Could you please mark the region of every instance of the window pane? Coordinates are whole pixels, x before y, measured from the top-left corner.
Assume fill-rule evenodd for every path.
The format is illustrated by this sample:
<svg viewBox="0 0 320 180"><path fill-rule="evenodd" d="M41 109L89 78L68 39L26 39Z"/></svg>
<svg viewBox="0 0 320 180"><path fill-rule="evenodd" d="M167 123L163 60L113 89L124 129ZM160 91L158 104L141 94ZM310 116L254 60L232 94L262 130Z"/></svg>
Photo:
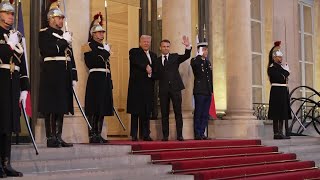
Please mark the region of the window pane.
<svg viewBox="0 0 320 180"><path fill-rule="evenodd" d="M261 0L251 0L251 17L252 19L261 20L261 11L260 6Z"/></svg>
<svg viewBox="0 0 320 180"><path fill-rule="evenodd" d="M262 85L261 64L261 55L252 55L252 84L255 85Z"/></svg>
<svg viewBox="0 0 320 180"><path fill-rule="evenodd" d="M255 52L262 53L261 46L261 23L257 22L251 21L251 25L252 39L252 51Z"/></svg>
<svg viewBox="0 0 320 180"><path fill-rule="evenodd" d="M253 99L253 103L263 103L262 100L262 88L258 87L253 87L252 90Z"/></svg>
<svg viewBox="0 0 320 180"><path fill-rule="evenodd" d="M313 87L313 64L307 64L306 62L305 67L306 65L305 76L306 86Z"/></svg>
<svg viewBox="0 0 320 180"><path fill-rule="evenodd" d="M303 68L302 64L303 66L303 62L301 62L299 63L300 71L300 75L301 73L300 80L300 85L305 85L302 83L304 78L303 72L304 72ZM290 75L289 77L289 82L290 80Z"/></svg>
<svg viewBox="0 0 320 180"><path fill-rule="evenodd" d="M304 43L305 57L305 61L312 62L313 62L313 55L312 36L308 35L304 35Z"/></svg>
<svg viewBox="0 0 320 180"><path fill-rule="evenodd" d="M305 6L303 7L304 23L304 32L310 33L314 32L312 30L312 14L311 7Z"/></svg>

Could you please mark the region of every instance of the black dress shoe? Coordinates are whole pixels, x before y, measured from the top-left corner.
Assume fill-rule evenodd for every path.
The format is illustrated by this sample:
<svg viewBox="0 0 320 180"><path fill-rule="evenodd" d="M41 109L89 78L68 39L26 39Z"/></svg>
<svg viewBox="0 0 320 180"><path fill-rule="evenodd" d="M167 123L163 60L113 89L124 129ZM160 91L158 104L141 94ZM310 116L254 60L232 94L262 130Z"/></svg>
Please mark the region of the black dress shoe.
<svg viewBox="0 0 320 180"><path fill-rule="evenodd" d="M181 135L181 137L178 137L177 140L180 141L184 141L184 139Z"/></svg>
<svg viewBox="0 0 320 180"><path fill-rule="evenodd" d="M196 135L195 140L201 140L203 139L199 136L197 136Z"/></svg>
<svg viewBox="0 0 320 180"><path fill-rule="evenodd" d="M63 140L61 139L63 138L58 138L60 137L57 138L62 148L63 147L73 147L73 144L72 143L68 143Z"/></svg>
<svg viewBox="0 0 320 180"><path fill-rule="evenodd" d="M47 139L47 147L50 148L60 148L61 146L60 142L55 138L57 137L50 137L48 138Z"/></svg>
<svg viewBox="0 0 320 180"><path fill-rule="evenodd" d="M143 141L153 141L153 140L150 136L148 137L143 138Z"/></svg>
<svg viewBox="0 0 320 180"><path fill-rule="evenodd" d="M133 138L132 136L132 141L138 141L138 139L135 135Z"/></svg>
<svg viewBox="0 0 320 180"><path fill-rule="evenodd" d="M95 135L93 135L89 137L89 143L93 144L100 143L100 142L99 138Z"/></svg>
<svg viewBox="0 0 320 180"><path fill-rule="evenodd" d="M201 139L204 140L211 140L211 138L205 136L201 136Z"/></svg>
<svg viewBox="0 0 320 180"><path fill-rule="evenodd" d="M163 141L168 141L168 138L166 137L161 140Z"/></svg>
<svg viewBox="0 0 320 180"><path fill-rule="evenodd" d="M283 139L283 137L279 134L274 134L274 139L276 140Z"/></svg>
<svg viewBox="0 0 320 180"><path fill-rule="evenodd" d="M5 157L4 160L2 160L3 171L4 171L7 177L23 177L23 173L19 172L12 168L10 161L11 160L7 157Z"/></svg>
<svg viewBox="0 0 320 180"><path fill-rule="evenodd" d="M105 139L100 135L98 135L99 143L102 144L110 142L109 141Z"/></svg>

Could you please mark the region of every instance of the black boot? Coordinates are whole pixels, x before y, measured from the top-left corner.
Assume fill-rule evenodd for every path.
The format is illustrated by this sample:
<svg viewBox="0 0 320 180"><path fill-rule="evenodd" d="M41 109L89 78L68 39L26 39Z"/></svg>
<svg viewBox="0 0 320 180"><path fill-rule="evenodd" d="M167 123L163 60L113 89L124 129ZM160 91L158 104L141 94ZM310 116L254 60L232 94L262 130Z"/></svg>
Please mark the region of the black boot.
<svg viewBox="0 0 320 180"><path fill-rule="evenodd" d="M282 137L282 139L292 139L288 136L285 136L283 133L283 120L279 120L279 133Z"/></svg>
<svg viewBox="0 0 320 180"><path fill-rule="evenodd" d="M73 147L73 144L72 143L68 143L63 140L62 138L63 122L63 116L65 115L61 114L56 114L55 117L57 129L57 131L56 135L57 139L62 147Z"/></svg>
<svg viewBox="0 0 320 180"><path fill-rule="evenodd" d="M56 124L52 114L47 114L45 117L45 125L47 141L47 147L50 148L58 148L62 146L60 144L56 137Z"/></svg>
<svg viewBox="0 0 320 180"><path fill-rule="evenodd" d="M7 176L2 166L2 157L6 156L5 155L4 153L5 151L5 136L7 135L3 134L0 134L0 178L6 178Z"/></svg>
<svg viewBox="0 0 320 180"><path fill-rule="evenodd" d="M7 176L2 166L2 159L0 156L0 178L6 178Z"/></svg>
<svg viewBox="0 0 320 180"><path fill-rule="evenodd" d="M92 126L92 128L93 129L89 130L89 143L98 143L100 142L97 136L97 123L93 114L91 117L90 115L89 121Z"/></svg>
<svg viewBox="0 0 320 180"><path fill-rule="evenodd" d="M97 131L97 136L99 140L100 145L101 144L106 143L110 142L109 141L105 139L101 136L103 125L104 120L104 116L96 116L97 128L98 128Z"/></svg>
<svg viewBox="0 0 320 180"><path fill-rule="evenodd" d="M289 125L288 122L289 124L288 120L288 119L283 121L285 121L285 135L290 138L291 133L289 127Z"/></svg>
<svg viewBox="0 0 320 180"><path fill-rule="evenodd" d="M282 137L279 133L279 120L273 120L273 125L274 139L282 139Z"/></svg>
<svg viewBox="0 0 320 180"><path fill-rule="evenodd" d="M4 171L6 175L6 176L11 177L22 177L23 175L24 174L13 169L10 162L11 152L11 135L6 135L5 140L4 148L4 152L2 152L1 156L1 164Z"/></svg>

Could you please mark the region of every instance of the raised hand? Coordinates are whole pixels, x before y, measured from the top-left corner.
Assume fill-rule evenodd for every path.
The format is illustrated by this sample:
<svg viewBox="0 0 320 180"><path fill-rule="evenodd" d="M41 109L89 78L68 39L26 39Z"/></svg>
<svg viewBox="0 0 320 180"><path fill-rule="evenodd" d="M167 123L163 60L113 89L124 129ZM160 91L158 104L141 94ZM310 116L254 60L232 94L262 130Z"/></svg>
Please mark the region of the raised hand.
<svg viewBox="0 0 320 180"><path fill-rule="evenodd" d="M191 46L190 45L190 42L188 37L184 35L182 38L183 42L181 43L183 44L187 47Z"/></svg>

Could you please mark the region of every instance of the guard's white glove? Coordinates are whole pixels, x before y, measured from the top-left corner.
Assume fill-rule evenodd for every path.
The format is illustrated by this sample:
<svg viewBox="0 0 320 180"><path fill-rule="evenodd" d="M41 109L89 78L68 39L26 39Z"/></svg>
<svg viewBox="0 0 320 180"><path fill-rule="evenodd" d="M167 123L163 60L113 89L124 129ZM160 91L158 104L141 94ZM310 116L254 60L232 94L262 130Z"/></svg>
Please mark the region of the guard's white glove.
<svg viewBox="0 0 320 180"><path fill-rule="evenodd" d="M18 32L13 32L15 33L10 33L7 43L9 46L10 44L10 46L13 50L15 47L19 42Z"/></svg>
<svg viewBox="0 0 320 180"><path fill-rule="evenodd" d="M72 36L71 32L64 32L63 37L62 35L63 39L64 39L70 44L72 41Z"/></svg>
<svg viewBox="0 0 320 180"><path fill-rule="evenodd" d="M198 55L202 56L203 54L203 47L199 47L198 54Z"/></svg>
<svg viewBox="0 0 320 180"><path fill-rule="evenodd" d="M72 82L72 86L75 88L77 84L77 81L73 80Z"/></svg>
<svg viewBox="0 0 320 180"><path fill-rule="evenodd" d="M109 44L104 44L104 49L109 52L110 52L110 48Z"/></svg>
<svg viewBox="0 0 320 180"><path fill-rule="evenodd" d="M28 92L29 91L22 91L20 95L20 97L19 102L22 103L23 107L26 108L26 103Z"/></svg>
<svg viewBox="0 0 320 180"><path fill-rule="evenodd" d="M283 69L289 72L290 72L290 68L289 68L288 64L283 64L285 65L281 65Z"/></svg>

